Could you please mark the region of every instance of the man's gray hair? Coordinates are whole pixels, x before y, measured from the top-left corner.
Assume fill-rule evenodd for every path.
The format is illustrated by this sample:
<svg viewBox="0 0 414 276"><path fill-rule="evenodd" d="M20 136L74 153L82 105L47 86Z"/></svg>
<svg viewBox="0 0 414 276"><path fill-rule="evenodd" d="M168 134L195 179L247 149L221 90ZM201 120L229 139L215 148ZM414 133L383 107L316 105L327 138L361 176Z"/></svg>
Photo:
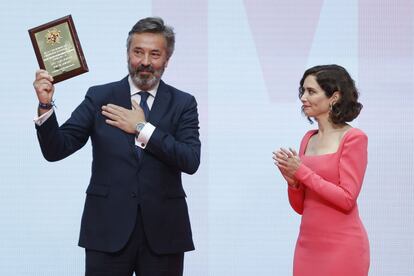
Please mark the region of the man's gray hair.
<svg viewBox="0 0 414 276"><path fill-rule="evenodd" d="M133 34L150 33L161 34L165 37L167 44L167 55L169 59L173 53L175 44L175 34L172 27L164 24L163 18L157 17L148 17L138 21L132 28L129 32L127 40L127 49L129 52L131 41Z"/></svg>

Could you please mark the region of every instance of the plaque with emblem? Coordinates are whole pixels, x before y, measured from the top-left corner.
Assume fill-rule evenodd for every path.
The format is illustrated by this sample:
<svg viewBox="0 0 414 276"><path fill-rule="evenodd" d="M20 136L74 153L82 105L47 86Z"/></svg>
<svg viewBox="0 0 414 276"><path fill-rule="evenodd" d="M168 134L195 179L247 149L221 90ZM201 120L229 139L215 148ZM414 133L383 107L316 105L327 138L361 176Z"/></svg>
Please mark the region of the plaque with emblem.
<svg viewBox="0 0 414 276"><path fill-rule="evenodd" d="M49 74L53 76L55 83L71 78L89 71L71 15L66 16L28 30L30 37L40 68L49 72Z"/></svg>

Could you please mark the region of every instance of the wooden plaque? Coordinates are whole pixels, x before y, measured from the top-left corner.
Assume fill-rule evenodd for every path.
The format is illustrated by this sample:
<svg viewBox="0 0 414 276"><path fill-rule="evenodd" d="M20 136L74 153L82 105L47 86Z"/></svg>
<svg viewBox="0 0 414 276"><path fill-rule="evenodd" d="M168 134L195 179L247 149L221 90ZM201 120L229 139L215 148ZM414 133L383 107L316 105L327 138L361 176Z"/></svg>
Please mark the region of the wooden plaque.
<svg viewBox="0 0 414 276"><path fill-rule="evenodd" d="M71 15L66 16L28 30L40 68L48 71L51 76L52 74L55 83L68 79L89 71L77 34Z"/></svg>

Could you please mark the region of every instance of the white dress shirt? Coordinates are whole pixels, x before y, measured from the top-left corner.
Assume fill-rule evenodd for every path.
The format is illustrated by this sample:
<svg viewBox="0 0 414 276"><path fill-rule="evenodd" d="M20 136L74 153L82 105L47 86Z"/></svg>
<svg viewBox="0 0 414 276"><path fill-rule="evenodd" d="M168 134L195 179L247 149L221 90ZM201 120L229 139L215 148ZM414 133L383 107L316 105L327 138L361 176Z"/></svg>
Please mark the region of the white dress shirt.
<svg viewBox="0 0 414 276"><path fill-rule="evenodd" d="M155 128L151 123L147 122L144 127L140 132L138 136L135 140L135 144L140 147L144 149L146 146L151 137L153 132L154 132ZM141 98L141 97L138 93L142 91L134 84L130 76L128 78L129 85L130 87L131 101L134 100L139 105ZM149 108L150 111L154 102L157 91L159 85L159 81L153 89L147 91L150 95L147 99L147 104Z"/></svg>

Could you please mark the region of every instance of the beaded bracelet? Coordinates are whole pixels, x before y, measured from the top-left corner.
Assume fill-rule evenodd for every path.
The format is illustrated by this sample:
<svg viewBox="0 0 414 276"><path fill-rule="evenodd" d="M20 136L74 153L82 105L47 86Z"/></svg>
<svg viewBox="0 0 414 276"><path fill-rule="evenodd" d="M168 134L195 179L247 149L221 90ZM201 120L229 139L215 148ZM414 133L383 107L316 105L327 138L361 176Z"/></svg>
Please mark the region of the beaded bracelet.
<svg viewBox="0 0 414 276"><path fill-rule="evenodd" d="M38 106L40 110L41 109L49 110L54 107L56 107L55 102L54 104L54 100L53 100L49 103L42 103L40 101Z"/></svg>

